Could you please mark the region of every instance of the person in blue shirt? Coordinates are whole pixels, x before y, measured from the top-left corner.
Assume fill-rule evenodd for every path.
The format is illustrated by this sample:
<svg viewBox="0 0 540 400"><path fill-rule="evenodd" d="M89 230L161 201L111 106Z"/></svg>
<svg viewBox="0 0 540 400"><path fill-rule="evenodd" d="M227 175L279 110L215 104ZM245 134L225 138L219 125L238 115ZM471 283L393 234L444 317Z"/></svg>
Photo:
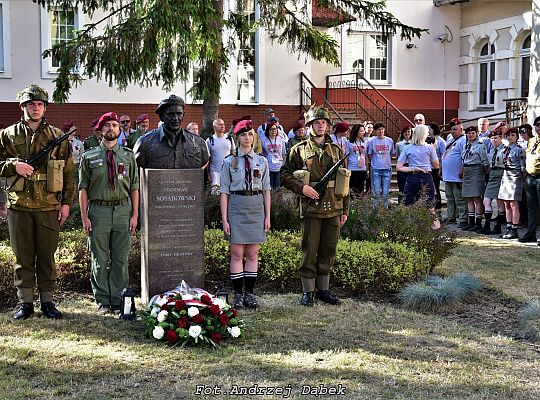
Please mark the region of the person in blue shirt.
<svg viewBox="0 0 540 400"><path fill-rule="evenodd" d="M384 207L388 209L389 203L389 191L392 173L391 157L395 154L395 147L392 139L385 136L385 127L383 123L377 123L373 126L376 135L373 139L369 141L367 153L368 157L368 165L370 166L371 184L374 202L374 206L378 207L382 199Z"/></svg>

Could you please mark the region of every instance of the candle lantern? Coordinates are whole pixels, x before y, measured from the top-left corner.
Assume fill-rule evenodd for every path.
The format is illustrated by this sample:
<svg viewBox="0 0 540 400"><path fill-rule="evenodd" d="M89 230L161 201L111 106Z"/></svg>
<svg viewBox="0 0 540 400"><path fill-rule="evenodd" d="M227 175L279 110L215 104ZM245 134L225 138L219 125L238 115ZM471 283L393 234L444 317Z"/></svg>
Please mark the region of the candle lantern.
<svg viewBox="0 0 540 400"><path fill-rule="evenodd" d="M136 317L135 298L135 294L132 289L129 287L124 289L122 293L121 304L121 313L119 317L120 319L131 320L135 319Z"/></svg>
<svg viewBox="0 0 540 400"><path fill-rule="evenodd" d="M227 304L229 304L229 293L222 287L216 287L216 289L215 296L226 303Z"/></svg>

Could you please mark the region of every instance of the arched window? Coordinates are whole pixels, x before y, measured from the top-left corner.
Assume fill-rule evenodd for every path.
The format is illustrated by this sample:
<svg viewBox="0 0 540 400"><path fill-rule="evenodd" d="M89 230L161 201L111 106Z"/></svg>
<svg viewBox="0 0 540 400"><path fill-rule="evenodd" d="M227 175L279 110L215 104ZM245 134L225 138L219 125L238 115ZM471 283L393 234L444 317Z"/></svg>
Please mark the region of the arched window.
<svg viewBox="0 0 540 400"><path fill-rule="evenodd" d="M494 44L485 43L482 47L479 54L479 105L483 106L492 105L494 104L494 97L495 93L493 89L493 82L495 79L495 59L494 61L495 48Z"/></svg>
<svg viewBox="0 0 540 400"><path fill-rule="evenodd" d="M524 40L520 51L521 63L520 97L529 97L529 88L530 66L530 59L531 35L529 34Z"/></svg>

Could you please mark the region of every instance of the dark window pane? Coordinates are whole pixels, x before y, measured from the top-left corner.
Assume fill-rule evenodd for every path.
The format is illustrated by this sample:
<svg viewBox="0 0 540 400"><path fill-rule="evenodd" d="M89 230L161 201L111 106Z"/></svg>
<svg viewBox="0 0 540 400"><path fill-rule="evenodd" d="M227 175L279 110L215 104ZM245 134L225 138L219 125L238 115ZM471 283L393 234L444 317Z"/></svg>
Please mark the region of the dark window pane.
<svg viewBox="0 0 540 400"><path fill-rule="evenodd" d="M479 93L479 104L483 105L487 104L487 67L488 67L487 63L484 63L480 64L480 72Z"/></svg>
<svg viewBox="0 0 540 400"><path fill-rule="evenodd" d="M530 66L530 57L523 57L522 60L521 82L521 97L528 97L529 95L529 88Z"/></svg>
<svg viewBox="0 0 540 400"><path fill-rule="evenodd" d="M480 56L487 56L489 54L488 51L488 44L486 43L482 48L480 52Z"/></svg>

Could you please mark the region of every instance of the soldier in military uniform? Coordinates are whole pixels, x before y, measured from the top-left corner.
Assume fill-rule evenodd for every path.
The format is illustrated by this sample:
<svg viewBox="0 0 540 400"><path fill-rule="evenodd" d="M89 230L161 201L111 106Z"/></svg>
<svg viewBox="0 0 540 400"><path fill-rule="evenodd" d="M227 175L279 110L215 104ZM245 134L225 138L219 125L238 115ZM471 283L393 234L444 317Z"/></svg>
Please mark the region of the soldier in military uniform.
<svg viewBox="0 0 540 400"><path fill-rule="evenodd" d="M24 115L19 122L5 129L0 132L0 175L8 179L8 186L19 176L23 178L18 180L8 193L8 221L11 246L16 259L14 267L14 282L20 304L13 318L19 321L30 317L34 314L33 298L36 279L40 298L42 314L49 318L58 319L63 316L53 303L53 293L56 276L54 256L58 243L60 227L69 215L69 208L73 200L74 188L73 164L69 142L66 140L50 152L46 161L37 169L23 161L37 153L45 147L49 141L62 135L62 131L48 124L44 117L48 102L48 93L34 83L16 95Z"/></svg>
<svg viewBox="0 0 540 400"><path fill-rule="evenodd" d="M138 170L133 152L128 148L120 147L117 141L120 133L118 117L113 111L101 116L96 126L102 133L103 138L100 146L84 153L81 161L79 191L79 199L83 228L87 234L91 258L91 283L99 314L114 313L119 315L122 290L128 286L128 258L131 241L130 232L134 233L137 225L139 196L139 183Z"/></svg>
<svg viewBox="0 0 540 400"><path fill-rule="evenodd" d="M91 122L90 126L92 129L92 135L87 138L83 143L84 151L94 148L99 146L101 141L101 133L96 129L96 125L99 119L100 118L96 118Z"/></svg>
<svg viewBox="0 0 540 400"><path fill-rule="evenodd" d="M143 168L170 169L191 169L202 168L208 163L209 157L208 150L204 139L185 130L181 126L184 116L184 102L182 98L173 95L161 101L155 112L163 123L160 127L147 133L136 142L134 149L138 165Z"/></svg>
<svg viewBox="0 0 540 400"><path fill-rule="evenodd" d="M281 179L284 187L289 189L299 196L301 214L306 206L309 198L315 200L305 212L305 216L302 220L302 247L303 255L300 268L300 273L303 291L301 304L305 306L313 306L315 289L317 289L316 298L326 303L335 305L340 304L340 299L329 290L329 276L330 270L335 261L336 248L341 227L347 220L349 198L348 194L338 197L335 179L330 181L322 198L313 187L343 155L341 148L333 143L327 132L330 124L330 118L328 113L325 109L314 106L305 115L306 126L308 127L308 139L292 147L281 170ZM303 181L295 176L304 176ZM306 178L306 170L310 178Z"/></svg>
<svg viewBox="0 0 540 400"><path fill-rule="evenodd" d="M142 114L136 117L136 127L137 129L130 134L127 140L126 147L133 149L136 143L139 138L147 133L150 125L149 118L148 114Z"/></svg>

